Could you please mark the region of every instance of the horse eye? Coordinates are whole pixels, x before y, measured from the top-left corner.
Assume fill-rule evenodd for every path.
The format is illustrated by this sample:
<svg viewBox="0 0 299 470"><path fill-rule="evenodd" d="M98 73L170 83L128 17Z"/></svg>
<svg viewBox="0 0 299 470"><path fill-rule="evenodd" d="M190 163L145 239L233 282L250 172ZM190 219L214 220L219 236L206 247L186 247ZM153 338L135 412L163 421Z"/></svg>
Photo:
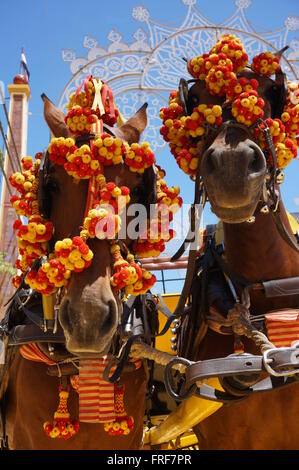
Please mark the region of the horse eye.
<svg viewBox="0 0 299 470"><path fill-rule="evenodd" d="M46 183L46 190L50 192L58 192L59 190L59 186L57 182L53 179L51 178L50 177Z"/></svg>
<svg viewBox="0 0 299 470"><path fill-rule="evenodd" d="M192 99L193 103L196 104L200 101L199 100L197 96L193 96Z"/></svg>
<svg viewBox="0 0 299 470"><path fill-rule="evenodd" d="M131 196L140 197L143 195L143 187L139 186L140 187L135 187L135 188L131 190Z"/></svg>

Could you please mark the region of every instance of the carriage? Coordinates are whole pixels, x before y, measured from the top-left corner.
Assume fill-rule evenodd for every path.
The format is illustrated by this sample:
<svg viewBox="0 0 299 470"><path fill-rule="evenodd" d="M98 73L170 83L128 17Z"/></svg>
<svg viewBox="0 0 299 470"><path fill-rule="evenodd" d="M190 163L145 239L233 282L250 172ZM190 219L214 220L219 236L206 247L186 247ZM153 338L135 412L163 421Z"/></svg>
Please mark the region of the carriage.
<svg viewBox="0 0 299 470"><path fill-rule="evenodd" d="M296 154L299 121L298 84L287 84L279 65L279 57L270 53L257 55L248 68L248 57L239 40L232 35L224 35L209 52L187 62L192 80L181 80L178 90L171 93L168 107L161 110L161 132L180 168L194 180L195 195L190 212L190 229L182 246L170 260L153 261L174 234L170 229L163 233L163 215L167 215L169 223L182 204L178 187L167 187L164 170L157 166L148 144L137 143L146 125L146 106L128 121L113 127L122 118L114 104L111 89L99 80L89 75L71 97L66 118L43 94L46 120L54 136L47 150L33 159L24 157L22 172L13 175L10 181L20 194L11 200L20 219L15 223L21 257L17 266L22 274L14 279L16 291L1 326L1 332L8 347L6 364L1 371L2 396L11 396L6 408L1 398L2 446L6 446L5 411L14 448L136 448L140 446L145 421L148 428L144 438L144 448L265 448L294 448L296 444L296 417L298 406L295 389L298 375L298 295L299 266L296 221L287 215L282 203L279 187L283 180L283 169ZM167 269L187 268L184 286L181 295L153 295L150 291L155 281L152 269ZM122 239L119 235L122 226L130 227L131 220L121 221L126 206L143 203L146 225L135 240L128 231ZM202 247L198 245L200 209L207 199L222 222L205 230ZM51 420L48 402L36 399L36 382L39 396L49 397L49 403L55 408L57 380L59 404ZM278 404L284 411L273 417L273 407ZM149 402L145 420L143 403L146 394ZM272 432L264 431L265 423L272 422ZM159 214L149 212L152 205L159 208ZM27 408L34 415L29 425ZM39 421L46 414L43 432ZM181 257L190 244L188 258ZM283 432L287 421L289 429L288 437ZM70 417L79 413L80 423ZM270 392L264 407L265 392ZM31 430L24 436L24 426Z"/></svg>

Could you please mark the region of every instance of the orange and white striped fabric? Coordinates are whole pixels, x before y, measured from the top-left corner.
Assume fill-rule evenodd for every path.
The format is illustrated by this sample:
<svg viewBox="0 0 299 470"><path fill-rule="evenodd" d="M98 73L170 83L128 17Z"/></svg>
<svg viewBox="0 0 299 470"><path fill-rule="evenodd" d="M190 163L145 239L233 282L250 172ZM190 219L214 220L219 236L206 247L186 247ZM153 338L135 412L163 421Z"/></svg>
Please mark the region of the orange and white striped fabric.
<svg viewBox="0 0 299 470"><path fill-rule="evenodd" d="M95 423L103 423L115 420L114 385L103 380L103 373L109 361L110 357L105 355L105 357L93 359L79 359L79 376L71 376L71 383L73 387L79 394L79 420L84 422ZM28 343L20 347L20 352L23 358L36 362L42 362L49 366L57 364L44 355L35 343ZM134 363L136 370L140 368L142 364L142 360L134 359L129 362ZM116 366L113 366L110 371L110 375L114 373Z"/></svg>
<svg viewBox="0 0 299 470"><path fill-rule="evenodd" d="M268 337L273 344L277 347L286 347L290 346L293 341L299 340L299 309L282 309L284 310L272 311L265 315Z"/></svg>
<svg viewBox="0 0 299 470"><path fill-rule="evenodd" d="M79 379L78 383L79 401L79 420L84 422L97 423L115 421L114 393L114 385L103 380L103 373L108 363L108 357L102 357L104 358L92 359L80 359L79 366ZM110 370L113 374L115 367Z"/></svg>
<svg viewBox="0 0 299 470"><path fill-rule="evenodd" d="M42 352L35 343L28 343L21 346L19 351L20 351L21 356L25 359L30 360L36 362L41 362L46 364L47 365L55 365L55 362L52 361L44 354Z"/></svg>

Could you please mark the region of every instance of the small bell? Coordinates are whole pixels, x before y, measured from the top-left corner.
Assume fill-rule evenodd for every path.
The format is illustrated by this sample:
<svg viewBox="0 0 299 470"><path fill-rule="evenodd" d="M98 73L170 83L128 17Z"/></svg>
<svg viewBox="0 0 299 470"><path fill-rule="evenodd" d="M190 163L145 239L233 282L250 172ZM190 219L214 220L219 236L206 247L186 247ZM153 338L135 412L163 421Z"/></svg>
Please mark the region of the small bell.
<svg viewBox="0 0 299 470"><path fill-rule="evenodd" d="M264 214L268 214L269 212L269 207L266 205L265 205L261 208L260 212Z"/></svg>
<svg viewBox="0 0 299 470"><path fill-rule="evenodd" d="M284 176L285 178L284 172L281 171L280 170L276 176L276 180L277 184L282 184L284 181Z"/></svg>

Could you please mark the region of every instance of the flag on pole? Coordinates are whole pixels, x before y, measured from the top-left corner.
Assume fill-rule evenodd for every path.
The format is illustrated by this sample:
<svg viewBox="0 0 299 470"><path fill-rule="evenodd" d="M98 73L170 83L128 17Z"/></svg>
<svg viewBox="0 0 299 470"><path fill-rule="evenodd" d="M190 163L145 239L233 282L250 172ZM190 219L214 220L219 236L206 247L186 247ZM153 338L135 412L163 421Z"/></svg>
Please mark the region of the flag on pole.
<svg viewBox="0 0 299 470"><path fill-rule="evenodd" d="M27 64L26 58L25 55L24 50L22 47L21 60L21 71L23 68L24 74L24 75L29 81L30 73Z"/></svg>

